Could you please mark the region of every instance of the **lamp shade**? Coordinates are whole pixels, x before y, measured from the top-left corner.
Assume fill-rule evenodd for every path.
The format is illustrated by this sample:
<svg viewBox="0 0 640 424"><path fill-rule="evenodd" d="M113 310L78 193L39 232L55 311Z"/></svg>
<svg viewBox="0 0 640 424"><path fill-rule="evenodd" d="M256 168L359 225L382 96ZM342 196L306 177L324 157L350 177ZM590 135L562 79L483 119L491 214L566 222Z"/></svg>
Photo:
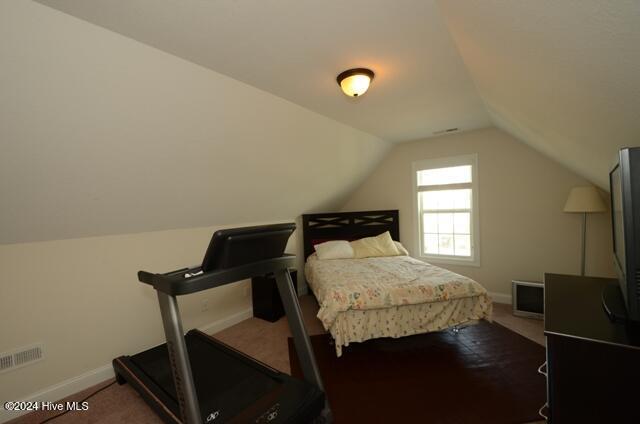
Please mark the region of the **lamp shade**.
<svg viewBox="0 0 640 424"><path fill-rule="evenodd" d="M571 189L564 208L564 212L575 213L586 213L605 212L608 208L596 188L592 186L586 187L575 187Z"/></svg>

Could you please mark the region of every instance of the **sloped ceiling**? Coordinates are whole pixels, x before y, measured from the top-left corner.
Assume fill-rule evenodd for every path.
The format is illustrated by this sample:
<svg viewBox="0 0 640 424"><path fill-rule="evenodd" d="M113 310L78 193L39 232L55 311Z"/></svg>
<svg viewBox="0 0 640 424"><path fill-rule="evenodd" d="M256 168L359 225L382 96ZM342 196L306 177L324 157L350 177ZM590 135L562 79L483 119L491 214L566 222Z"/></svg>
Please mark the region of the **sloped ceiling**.
<svg viewBox="0 0 640 424"><path fill-rule="evenodd" d="M495 0L465 1L440 1L441 9L466 65L494 123L503 129L604 188L608 189L608 172L620 147L640 146L640 2L633 0L604 1L598 0Z"/></svg>
<svg viewBox="0 0 640 424"><path fill-rule="evenodd" d="M397 0L310 1L290 0L271 2L227 0L117 0L94 2L79 0L39 0L48 5L228 75L392 142L425 138L440 130L453 127L465 129L496 125L602 187L607 188L607 173L619 147L640 145L640 77L640 3L636 0L603 1L599 0ZM369 66L378 73L371 91L355 102L339 94L334 78L338 72L353 66Z"/></svg>
<svg viewBox="0 0 640 424"><path fill-rule="evenodd" d="M98 1L74 0L40 0L45 4L252 85L344 123L389 141L415 140L449 128L472 129L491 125L488 116L459 55L434 0L281 0L277 1L235 0L120 0ZM362 98L353 100L342 95L335 79L340 72L353 67L370 67L376 74L372 89Z"/></svg>
<svg viewBox="0 0 640 424"><path fill-rule="evenodd" d="M0 199L0 244L194 227L217 226L292 219L304 212L334 209L379 162L390 146L387 142L238 81L42 5L21 0L0 1Z"/></svg>
<svg viewBox="0 0 640 424"><path fill-rule="evenodd" d="M289 218L305 211L332 208L367 175L394 142L424 138L446 128L470 129L494 124L606 189L608 170L619 147L640 145L640 3L634 0L607 2L592 0L450 0L364 0L340 1L284 0L276 2L237 0L113 0L107 1L41 0L37 3L18 0L0 1L0 54L2 58L0 110L0 196L0 243L40 240ZM365 96L354 101L340 94L334 75L352 66L369 66L377 73L372 88Z"/></svg>

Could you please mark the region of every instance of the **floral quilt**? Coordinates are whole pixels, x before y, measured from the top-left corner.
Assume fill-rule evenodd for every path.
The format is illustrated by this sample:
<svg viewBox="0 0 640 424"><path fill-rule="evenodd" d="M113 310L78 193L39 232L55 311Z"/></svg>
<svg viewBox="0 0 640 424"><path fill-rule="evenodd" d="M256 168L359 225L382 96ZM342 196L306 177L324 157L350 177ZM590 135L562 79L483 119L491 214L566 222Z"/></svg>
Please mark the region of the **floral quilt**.
<svg viewBox="0 0 640 424"><path fill-rule="evenodd" d="M341 347L352 341L361 341L378 337L396 337L441 329L479 319L491 319L492 303L485 288L474 280L408 256L380 257L360 259L319 260L312 254L305 265L305 276L320 305L318 316L326 330L334 336L338 357L341 353Z"/></svg>

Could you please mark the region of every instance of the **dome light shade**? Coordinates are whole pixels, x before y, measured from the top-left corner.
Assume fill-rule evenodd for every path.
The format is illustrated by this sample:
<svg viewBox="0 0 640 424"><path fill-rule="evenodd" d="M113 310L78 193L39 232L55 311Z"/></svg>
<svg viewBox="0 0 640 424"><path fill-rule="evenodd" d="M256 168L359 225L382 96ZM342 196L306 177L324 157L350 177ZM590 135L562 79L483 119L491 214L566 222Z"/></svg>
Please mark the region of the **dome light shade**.
<svg viewBox="0 0 640 424"><path fill-rule="evenodd" d="M370 83L374 76L373 71L365 68L356 68L345 71L338 75L337 80L338 83L345 94L350 97L357 97L362 95L368 90Z"/></svg>

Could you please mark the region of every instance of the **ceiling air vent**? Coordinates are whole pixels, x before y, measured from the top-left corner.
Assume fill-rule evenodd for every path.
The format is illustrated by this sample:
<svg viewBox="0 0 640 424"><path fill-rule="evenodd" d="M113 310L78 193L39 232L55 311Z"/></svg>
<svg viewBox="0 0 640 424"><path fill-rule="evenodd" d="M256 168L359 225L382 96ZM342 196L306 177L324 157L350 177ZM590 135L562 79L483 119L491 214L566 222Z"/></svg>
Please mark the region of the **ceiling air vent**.
<svg viewBox="0 0 640 424"><path fill-rule="evenodd" d="M44 359L44 344L40 343L0 354L0 373L8 371L34 363Z"/></svg>
<svg viewBox="0 0 640 424"><path fill-rule="evenodd" d="M439 135L459 131L459 128L455 127L457 128L451 128L443 130L441 130L433 132L433 135Z"/></svg>

